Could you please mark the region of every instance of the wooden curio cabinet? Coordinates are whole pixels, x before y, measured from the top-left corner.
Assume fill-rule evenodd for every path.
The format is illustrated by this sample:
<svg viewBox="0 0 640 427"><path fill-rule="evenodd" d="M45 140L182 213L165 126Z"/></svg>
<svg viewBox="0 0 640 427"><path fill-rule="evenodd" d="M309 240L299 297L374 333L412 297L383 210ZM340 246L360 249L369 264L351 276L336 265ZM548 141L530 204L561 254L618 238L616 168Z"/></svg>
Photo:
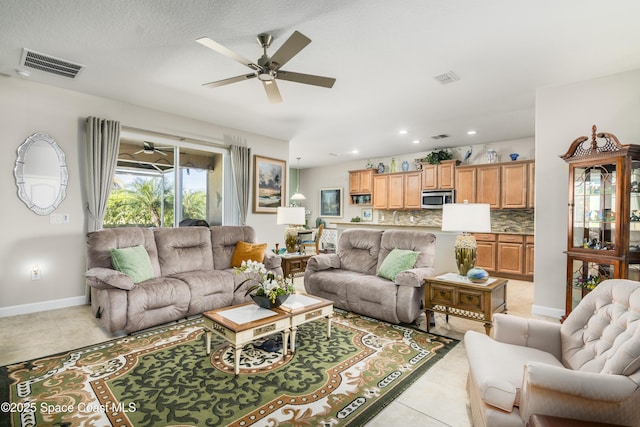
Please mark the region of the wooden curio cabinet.
<svg viewBox="0 0 640 427"><path fill-rule="evenodd" d="M622 145L613 134L597 132L594 124L591 139L585 136L576 139L562 158L569 164L569 195L566 300L566 314L567 316L589 290L580 284L600 281L609 278L628 278L640 281L640 145Z"/></svg>

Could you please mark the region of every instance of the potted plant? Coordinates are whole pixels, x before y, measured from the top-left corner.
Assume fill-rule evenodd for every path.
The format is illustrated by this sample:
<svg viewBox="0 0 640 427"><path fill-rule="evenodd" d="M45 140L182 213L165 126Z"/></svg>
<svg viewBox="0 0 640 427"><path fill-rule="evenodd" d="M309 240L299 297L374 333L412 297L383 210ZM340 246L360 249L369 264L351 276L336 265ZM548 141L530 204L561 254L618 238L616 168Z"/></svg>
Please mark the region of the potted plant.
<svg viewBox="0 0 640 427"><path fill-rule="evenodd" d="M453 158L453 154L446 150L437 150L429 153L427 155L424 159L425 162L432 164L438 164L444 160L449 160Z"/></svg>
<svg viewBox="0 0 640 427"><path fill-rule="evenodd" d="M264 264L251 260L242 262L240 267L235 267L236 274L245 273L253 275L241 282L236 288L236 290L249 281L254 281L257 283L246 291L245 296L250 295L253 291L257 291L250 296L258 306L265 308L272 308L277 307L282 304L295 289L292 280L284 278L280 275L276 275L271 271L267 271Z"/></svg>

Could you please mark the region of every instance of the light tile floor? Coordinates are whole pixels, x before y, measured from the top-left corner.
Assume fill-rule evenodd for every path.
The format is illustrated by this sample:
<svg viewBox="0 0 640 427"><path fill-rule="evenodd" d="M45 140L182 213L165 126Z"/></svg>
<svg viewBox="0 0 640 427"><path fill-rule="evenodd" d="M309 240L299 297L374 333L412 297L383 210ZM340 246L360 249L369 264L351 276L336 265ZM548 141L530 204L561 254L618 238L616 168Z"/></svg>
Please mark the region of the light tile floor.
<svg viewBox="0 0 640 427"><path fill-rule="evenodd" d="M467 395L465 387L468 366L462 341L445 357L439 361L399 397L370 422L368 426L383 426L406 425L471 427ZM88 305L10 317L0 318L0 366L36 358L105 341L114 337L96 325ZM525 317L540 317L530 315L533 298L533 283L510 280L508 286L508 309L510 314ZM470 329L484 332L483 323L451 317L446 324L444 315L436 314L436 326L431 332L462 340L464 332ZM296 278L296 288L303 290L302 278ZM421 321L423 327L425 319L423 314ZM556 323L557 319L545 318Z"/></svg>

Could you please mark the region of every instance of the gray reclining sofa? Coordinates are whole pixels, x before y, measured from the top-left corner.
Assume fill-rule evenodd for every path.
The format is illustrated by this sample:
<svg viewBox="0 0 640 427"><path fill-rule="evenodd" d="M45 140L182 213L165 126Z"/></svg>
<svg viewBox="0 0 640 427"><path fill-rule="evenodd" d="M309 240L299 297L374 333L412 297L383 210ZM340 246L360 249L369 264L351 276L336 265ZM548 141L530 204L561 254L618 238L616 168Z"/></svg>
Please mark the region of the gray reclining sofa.
<svg viewBox="0 0 640 427"><path fill-rule="evenodd" d="M234 292L235 287L247 277L243 274L237 275L230 265L237 242L256 243L255 230L249 226L213 226L209 227L151 228L133 227L105 229L88 233L86 250L87 264L86 280L91 288L91 310L101 324L110 332L122 331L129 333L218 308L249 301L251 297L245 297L246 289L251 286L249 282ZM113 268L110 248L132 248L140 245L144 247L150 258L153 271L153 278L134 284L130 277ZM263 259L266 269L282 275L281 258L267 250Z"/></svg>

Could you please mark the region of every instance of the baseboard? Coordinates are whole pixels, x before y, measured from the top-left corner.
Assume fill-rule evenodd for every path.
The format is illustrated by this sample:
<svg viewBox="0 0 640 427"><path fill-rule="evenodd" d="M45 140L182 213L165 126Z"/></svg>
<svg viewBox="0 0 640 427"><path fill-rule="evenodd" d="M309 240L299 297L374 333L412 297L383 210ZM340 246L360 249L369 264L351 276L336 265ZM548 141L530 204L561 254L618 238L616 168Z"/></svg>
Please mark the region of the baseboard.
<svg viewBox="0 0 640 427"><path fill-rule="evenodd" d="M0 317L5 317L26 314L69 307L88 304L85 295L81 296L73 297L68 298L20 305L11 306L5 307L0 307Z"/></svg>
<svg viewBox="0 0 640 427"><path fill-rule="evenodd" d="M534 304L531 309L532 313L538 315L555 318L559 319L566 315L564 309L560 309L549 307L536 305Z"/></svg>

